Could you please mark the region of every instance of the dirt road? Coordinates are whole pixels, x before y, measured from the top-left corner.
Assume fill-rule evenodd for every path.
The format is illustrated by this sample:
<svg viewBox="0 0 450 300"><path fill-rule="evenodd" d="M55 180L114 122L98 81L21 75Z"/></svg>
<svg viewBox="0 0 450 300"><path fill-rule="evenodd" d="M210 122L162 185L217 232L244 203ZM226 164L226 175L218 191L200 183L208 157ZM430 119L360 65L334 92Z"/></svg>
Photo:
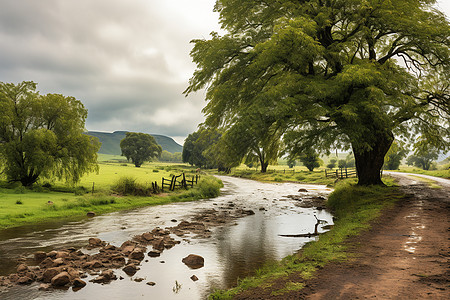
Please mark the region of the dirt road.
<svg viewBox="0 0 450 300"><path fill-rule="evenodd" d="M440 182L441 188L430 188L425 184L414 177L398 173L393 173L400 183L408 197L397 204L394 209L389 210L373 224L372 229L353 239L349 242L354 258L347 262L331 264L320 270L316 277L306 282L304 289L277 297L273 297L269 295L258 295L256 299L450 299L449 274L450 276L449 251L450 185L449 180Z"/></svg>

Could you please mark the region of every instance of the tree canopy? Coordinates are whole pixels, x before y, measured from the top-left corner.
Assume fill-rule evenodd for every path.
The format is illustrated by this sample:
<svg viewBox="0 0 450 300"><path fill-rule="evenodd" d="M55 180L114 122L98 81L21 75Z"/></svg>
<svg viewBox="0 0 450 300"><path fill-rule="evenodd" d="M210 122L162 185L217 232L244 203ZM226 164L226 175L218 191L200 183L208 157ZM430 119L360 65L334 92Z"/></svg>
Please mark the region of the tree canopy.
<svg viewBox="0 0 450 300"><path fill-rule="evenodd" d="M135 167L140 167L144 162L149 160L160 156L162 152L162 148L150 134L130 132L127 132L125 138L121 140L120 144L122 155L126 157L128 161L130 160L134 163Z"/></svg>
<svg viewBox="0 0 450 300"><path fill-rule="evenodd" d="M68 97L58 94L39 95L36 91L36 83L29 81L16 84L0 82L0 158L2 162L0 169L10 182L19 181L25 186L29 186L36 182L40 177L50 178L55 176L73 183L78 182L82 175L88 172L98 170L97 159L97 152L101 146L97 139L83 134L87 111L81 102L73 97Z"/></svg>
<svg viewBox="0 0 450 300"><path fill-rule="evenodd" d="M302 152L307 149L328 153L331 148L351 149L354 153L360 185L381 184L380 172L386 154L395 138L414 139L420 134L427 143L440 150L448 149L450 145L449 115L450 111L449 89L450 65L449 57L450 27L444 15L431 6L437 1L429 0L393 0L389 1L371 0L301 0L216 0L215 10L220 14L220 22L227 33L222 36L214 32L209 40L195 39L191 55L197 66L185 94L205 88L208 102L204 110L207 126L228 130L240 124L250 127L260 122L244 117L254 111L266 116L265 131L270 134L274 128L283 135L288 151Z"/></svg>

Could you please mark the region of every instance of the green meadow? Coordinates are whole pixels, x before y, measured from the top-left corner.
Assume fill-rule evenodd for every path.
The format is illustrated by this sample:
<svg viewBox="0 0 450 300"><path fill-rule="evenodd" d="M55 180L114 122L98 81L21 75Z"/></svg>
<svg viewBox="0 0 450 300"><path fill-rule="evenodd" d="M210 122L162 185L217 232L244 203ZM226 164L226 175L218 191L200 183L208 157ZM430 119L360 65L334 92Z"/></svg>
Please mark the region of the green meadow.
<svg viewBox="0 0 450 300"><path fill-rule="evenodd" d="M190 201L217 196L222 185L219 180L209 175L201 175L199 183L188 190L180 189L170 192L166 189L163 193L146 196L135 196L131 194L123 195L117 192L115 186L119 184L125 179L132 182L136 188L144 189L150 187L152 182L157 182L160 188L162 176L168 179L173 175L180 175L183 171L188 179L196 175L195 169L184 164L156 163L147 163L138 169L132 164L125 161L123 157L110 155L99 155L99 172L89 174L83 177L77 185L69 185L61 181L42 180L31 189L25 188L18 184L9 184L0 180L0 229L7 228L65 218L75 219L86 218L86 213L92 211L98 214L121 210L154 205L159 205L173 202Z"/></svg>

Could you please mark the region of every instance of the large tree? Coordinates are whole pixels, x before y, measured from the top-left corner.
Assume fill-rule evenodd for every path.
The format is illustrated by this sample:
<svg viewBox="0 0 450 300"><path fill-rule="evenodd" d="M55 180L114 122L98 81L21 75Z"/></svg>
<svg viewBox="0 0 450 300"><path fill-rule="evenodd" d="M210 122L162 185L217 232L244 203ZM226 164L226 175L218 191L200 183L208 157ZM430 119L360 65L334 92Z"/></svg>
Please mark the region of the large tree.
<svg viewBox="0 0 450 300"><path fill-rule="evenodd" d="M227 32L223 37L214 32L210 40L195 40L191 55L198 66L185 93L188 94L206 87L208 104L205 108L206 122L209 126L228 128L238 121L234 116L254 105L263 106L281 121L286 130L286 144L292 151L301 152L308 148L327 153L331 148L353 149L360 185L381 184L380 172L386 155L396 135L413 138L421 134L427 142L439 149L449 149L449 118L450 108L449 91L450 63L449 59L450 27L444 15L433 8L434 0L301 0L217 0L215 10L220 13L220 23Z"/></svg>
<svg viewBox="0 0 450 300"><path fill-rule="evenodd" d="M122 153L122 156L126 156L127 160L130 160L134 163L135 167L140 167L144 162L160 156L162 151L161 147L151 135L144 133L127 132L125 138L121 140L120 145Z"/></svg>
<svg viewBox="0 0 450 300"><path fill-rule="evenodd" d="M83 134L87 112L82 103L74 98L56 94L39 95L36 91L36 83L28 81L17 84L0 82L0 158L3 162L0 166L0 171L4 173L10 182L19 181L25 186L29 186L36 182L40 177L50 178L55 176L73 183L77 182L83 174L92 171L98 170L97 159L97 152L101 146L96 138Z"/></svg>

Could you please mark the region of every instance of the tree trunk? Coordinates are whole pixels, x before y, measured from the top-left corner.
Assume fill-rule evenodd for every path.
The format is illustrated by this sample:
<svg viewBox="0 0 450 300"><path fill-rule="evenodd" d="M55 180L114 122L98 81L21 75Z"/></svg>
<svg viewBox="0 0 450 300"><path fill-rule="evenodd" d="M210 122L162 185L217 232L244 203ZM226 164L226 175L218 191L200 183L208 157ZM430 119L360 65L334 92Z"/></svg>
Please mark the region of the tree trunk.
<svg viewBox="0 0 450 300"><path fill-rule="evenodd" d="M371 150L353 148L355 159L355 163L358 176L358 185L384 185L381 179L381 170L383 166L384 162L384 158L390 147L394 139L392 135L382 134L376 135L375 143L373 143Z"/></svg>
<svg viewBox="0 0 450 300"><path fill-rule="evenodd" d="M261 172L263 173L267 172L268 164L268 162L262 162L261 165Z"/></svg>

